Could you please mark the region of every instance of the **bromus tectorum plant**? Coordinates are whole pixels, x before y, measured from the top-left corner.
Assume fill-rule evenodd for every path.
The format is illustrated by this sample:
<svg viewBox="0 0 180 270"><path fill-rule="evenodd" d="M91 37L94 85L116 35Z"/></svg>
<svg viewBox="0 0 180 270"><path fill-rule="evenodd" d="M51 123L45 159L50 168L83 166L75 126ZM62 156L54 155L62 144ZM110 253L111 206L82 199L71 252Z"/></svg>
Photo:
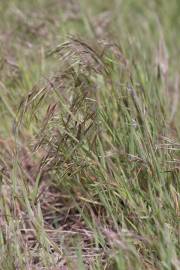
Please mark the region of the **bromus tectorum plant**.
<svg viewBox="0 0 180 270"><path fill-rule="evenodd" d="M7 40L12 40L10 29L18 33L14 38L15 47L10 43L2 47L2 53L0 87L0 106L2 124L0 142L0 269L15 269L95 269L113 270L140 269L179 269L180 263L179 244L180 193L179 138L178 106L179 84L179 65L176 61L177 48L174 43L179 41L171 30L172 24L177 32L179 4L174 0L171 5L154 1L145 4L141 1L116 1L109 3L73 1L67 2L53 0L51 5L46 1L27 3L16 0L12 7L4 3L0 9L2 16L2 24L9 36L2 32L0 39L5 44ZM3 13L16 14L12 19L7 22ZM93 8L86 12L85 6ZM122 11L121 17L117 13L118 9ZM32 20L26 21L30 13Z"/></svg>
<svg viewBox="0 0 180 270"><path fill-rule="evenodd" d="M159 211L164 200L164 193L170 198L172 191L177 189L178 177L175 169L171 168L171 175L168 174L169 166L167 162L170 158L169 151L158 147L159 141L165 137L166 128L163 110L154 103L154 108L148 108L148 95L142 85L134 82L132 74L128 71L127 60L120 62L121 68L121 75L119 75L119 64L117 56L111 48L116 48L117 53L118 46L112 45L104 47L99 45L99 53L80 39L72 37L68 41L59 46L52 52L58 55L61 69L52 78L48 79L48 85L41 88L36 87L24 100L21 105L19 120L32 123L32 118L36 118L37 126L32 144L32 150L35 154L40 152L37 181L33 203L40 201L43 206L45 202L38 192L45 180L49 190L54 190L56 195L59 190L59 204L65 207L58 211L46 222L55 227L66 226L72 226L72 222L79 222L85 230L92 230L95 238L91 234L82 245L82 249L88 250L87 245L93 251L103 258L108 251L106 237L111 241L111 237L115 237L112 256L116 258L116 242L123 246L129 257L130 262L136 260L139 268L140 261L136 250L132 251L132 245L134 241L141 251L152 249L151 238L147 238L141 231L147 221L155 228L154 215L160 215ZM152 114L154 109L163 122L151 123ZM177 203L173 206L166 201L167 207L176 214L178 210ZM128 233L131 241L124 244L118 239L122 237L126 239ZM42 107L47 108L43 117L41 111ZM47 208L42 214L45 221ZM118 54L125 59L120 49ZM139 213L134 212L139 204ZM124 72L128 72L129 76L124 76ZM137 218L139 214L143 219ZM71 221L67 222L68 217ZM58 217L60 213L62 217Z"/></svg>

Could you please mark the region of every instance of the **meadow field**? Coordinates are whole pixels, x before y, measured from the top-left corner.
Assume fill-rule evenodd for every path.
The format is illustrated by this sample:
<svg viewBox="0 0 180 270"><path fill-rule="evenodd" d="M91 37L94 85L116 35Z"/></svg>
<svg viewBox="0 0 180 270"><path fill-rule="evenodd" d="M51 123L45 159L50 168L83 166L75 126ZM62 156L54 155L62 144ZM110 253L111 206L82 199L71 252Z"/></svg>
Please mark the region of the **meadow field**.
<svg viewBox="0 0 180 270"><path fill-rule="evenodd" d="M0 269L5 270L151 270L180 270L180 0L174 0L103 0L0 0Z"/></svg>

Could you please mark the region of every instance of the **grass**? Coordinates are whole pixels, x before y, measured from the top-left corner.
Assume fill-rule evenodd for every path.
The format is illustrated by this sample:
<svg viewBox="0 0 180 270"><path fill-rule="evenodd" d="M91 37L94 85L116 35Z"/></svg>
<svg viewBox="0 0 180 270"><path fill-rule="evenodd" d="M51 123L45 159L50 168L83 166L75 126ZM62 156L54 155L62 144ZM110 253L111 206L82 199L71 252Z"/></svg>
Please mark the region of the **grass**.
<svg viewBox="0 0 180 270"><path fill-rule="evenodd" d="M31 1L7 0L0 3L0 43L0 178L0 270L23 269L56 269L60 270L75 269L105 270L148 269L178 270L180 266L180 204L180 155L179 58L180 39L178 35L180 7L179 1L146 1L142 0L110 1L69 1L45 0Z"/></svg>

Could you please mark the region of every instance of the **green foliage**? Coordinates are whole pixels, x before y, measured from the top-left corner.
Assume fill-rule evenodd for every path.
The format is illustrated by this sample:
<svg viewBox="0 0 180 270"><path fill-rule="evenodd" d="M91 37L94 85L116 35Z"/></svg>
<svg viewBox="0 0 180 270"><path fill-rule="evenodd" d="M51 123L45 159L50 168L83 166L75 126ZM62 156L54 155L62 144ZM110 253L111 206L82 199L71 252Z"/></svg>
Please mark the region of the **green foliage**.
<svg viewBox="0 0 180 270"><path fill-rule="evenodd" d="M179 73L180 67L178 59L180 40L177 34L180 26L180 8L179 1L116 0L112 1L59 1L55 0L21 1L2 1L0 8L1 21L0 26L0 39L2 45L0 49L0 118L1 122L0 133L0 261L1 269L107 269L138 269L179 269L180 263L179 245L180 189L180 146Z"/></svg>

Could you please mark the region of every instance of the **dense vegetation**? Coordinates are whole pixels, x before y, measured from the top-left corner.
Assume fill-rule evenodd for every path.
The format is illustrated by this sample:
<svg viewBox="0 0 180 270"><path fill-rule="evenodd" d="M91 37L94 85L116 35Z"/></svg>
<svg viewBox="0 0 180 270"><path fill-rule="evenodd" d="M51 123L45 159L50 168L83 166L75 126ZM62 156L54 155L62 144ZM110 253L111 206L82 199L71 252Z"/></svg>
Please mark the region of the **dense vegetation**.
<svg viewBox="0 0 180 270"><path fill-rule="evenodd" d="M180 63L179 59L180 39L180 1L150 0L114 0L110 1L90 0L69 1L61 0L3 0L0 4L0 146L0 270L23 269L81 270L88 269L99 270L180 269L180 120Z"/></svg>

